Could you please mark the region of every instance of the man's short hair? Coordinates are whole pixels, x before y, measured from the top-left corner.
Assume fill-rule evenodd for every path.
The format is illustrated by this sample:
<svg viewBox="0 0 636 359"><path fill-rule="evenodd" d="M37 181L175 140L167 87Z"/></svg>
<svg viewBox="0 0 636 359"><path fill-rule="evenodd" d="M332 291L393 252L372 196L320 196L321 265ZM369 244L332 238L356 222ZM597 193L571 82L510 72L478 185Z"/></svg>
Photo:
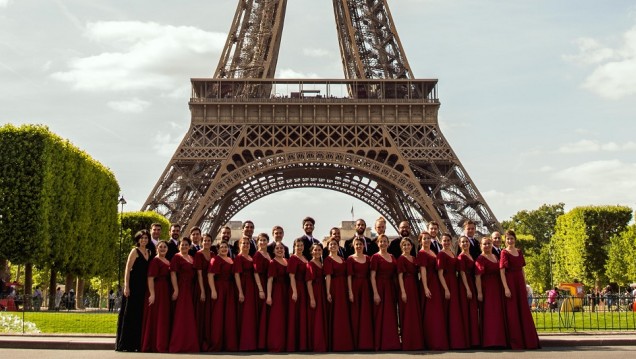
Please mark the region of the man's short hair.
<svg viewBox="0 0 636 359"><path fill-rule="evenodd" d="M197 226L195 226L190 229L190 234L194 233L192 232L198 231L200 235L202 233L201 228Z"/></svg>
<svg viewBox="0 0 636 359"><path fill-rule="evenodd" d="M303 226L306 222L311 222L313 226L314 224L315 226L315 220L311 217L307 216L309 217L305 217L302 222Z"/></svg>

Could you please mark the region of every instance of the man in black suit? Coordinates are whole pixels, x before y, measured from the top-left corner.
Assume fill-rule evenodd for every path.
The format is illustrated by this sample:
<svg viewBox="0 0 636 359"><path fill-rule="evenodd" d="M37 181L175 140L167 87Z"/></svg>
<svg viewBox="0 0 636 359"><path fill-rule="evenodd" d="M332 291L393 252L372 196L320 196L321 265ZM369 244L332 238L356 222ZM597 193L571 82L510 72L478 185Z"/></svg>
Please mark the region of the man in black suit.
<svg viewBox="0 0 636 359"><path fill-rule="evenodd" d="M415 245L413 241L410 237L410 227L408 221L402 221L399 225L398 230L400 237L394 239L390 242L389 247L387 251L395 257L396 259L400 257L402 253L400 242L405 238L410 241L412 246L411 251L411 255L415 256L417 251Z"/></svg>
<svg viewBox="0 0 636 359"><path fill-rule="evenodd" d="M378 245L369 238L364 236L364 233L366 229L366 222L362 219L358 219L355 223L355 227L356 235L349 239L345 241L344 246L344 254L345 258L347 258L355 253L353 242L355 238L360 238L364 244L364 248L363 253L366 255L371 256L379 251Z"/></svg>
<svg viewBox="0 0 636 359"><path fill-rule="evenodd" d="M494 254L499 261L502 248L501 250L501 236L500 232L496 231L491 234L492 244L493 245L492 252Z"/></svg>
<svg viewBox="0 0 636 359"><path fill-rule="evenodd" d="M284 229L280 226L273 226L272 233L273 241L267 245L267 250L271 258L275 257L274 251L276 244L280 242L284 248L284 256L287 260L290 256L288 247L284 244L282 242L284 235Z"/></svg>
<svg viewBox="0 0 636 359"><path fill-rule="evenodd" d="M148 243L147 248L149 251L151 259L152 258L156 256L157 254L156 246L161 239L161 233L162 227L160 223L152 223L150 227L150 231L151 237Z"/></svg>
<svg viewBox="0 0 636 359"><path fill-rule="evenodd" d="M181 227L179 224L173 223L170 228L170 234L171 238L168 242L168 251L166 255L166 259L171 260L174 255L179 252L178 244L179 240L180 233Z"/></svg>
<svg viewBox="0 0 636 359"><path fill-rule="evenodd" d="M321 243L313 237L313 233L315 224L315 220L311 217L305 217L303 220L303 229L305 234L301 237L299 237L303 242L304 246L303 255L307 260L311 260L312 258L310 250L311 246L316 243Z"/></svg>
<svg viewBox="0 0 636 359"><path fill-rule="evenodd" d="M195 254L202 248L201 243L202 236L201 235L201 231L200 227L196 226L190 229L190 237L189 237L192 242L192 244L189 250L189 255L194 257Z"/></svg>
<svg viewBox="0 0 636 359"><path fill-rule="evenodd" d="M476 228L476 223L471 220L467 220L464 224L464 235L469 238L470 245L469 252L473 260L477 260L481 252L479 241L475 238ZM461 248L459 248L457 253L461 253Z"/></svg>
<svg viewBox="0 0 636 359"><path fill-rule="evenodd" d="M227 226L224 226L221 230L221 234L220 242L219 242L217 242L212 246L211 251L215 253L216 254L218 254L218 246L221 241L222 242L225 242L229 244L231 239L231 228ZM231 258L233 258L234 251L232 247L233 246L228 246L228 251L229 249L228 256Z"/></svg>
<svg viewBox="0 0 636 359"><path fill-rule="evenodd" d="M443 248L442 244L439 242L438 238L439 230L439 226L438 222L434 221L430 221L428 224L427 229L428 227L428 232L431 238L431 244L430 249L436 254L438 254Z"/></svg>
<svg viewBox="0 0 636 359"><path fill-rule="evenodd" d="M257 249L256 243L253 237L255 226L251 220L248 220L243 223L242 232L242 237L246 237L250 239L250 244L249 255L252 256L256 253ZM233 244L233 248L234 256L240 252L239 245L240 240L236 240Z"/></svg>

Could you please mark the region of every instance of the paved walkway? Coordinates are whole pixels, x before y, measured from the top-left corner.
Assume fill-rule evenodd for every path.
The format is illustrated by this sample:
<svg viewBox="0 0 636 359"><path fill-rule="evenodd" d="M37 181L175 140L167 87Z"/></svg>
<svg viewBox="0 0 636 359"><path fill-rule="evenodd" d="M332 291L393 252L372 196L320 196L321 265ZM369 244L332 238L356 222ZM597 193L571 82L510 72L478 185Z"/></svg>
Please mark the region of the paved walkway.
<svg viewBox="0 0 636 359"><path fill-rule="evenodd" d="M114 336L68 336L46 335L0 335L0 348L33 349L54 349L77 350L114 350ZM540 341L543 348L584 347L617 346L636 346L636 331L631 332L607 333L566 333L544 334L540 335Z"/></svg>

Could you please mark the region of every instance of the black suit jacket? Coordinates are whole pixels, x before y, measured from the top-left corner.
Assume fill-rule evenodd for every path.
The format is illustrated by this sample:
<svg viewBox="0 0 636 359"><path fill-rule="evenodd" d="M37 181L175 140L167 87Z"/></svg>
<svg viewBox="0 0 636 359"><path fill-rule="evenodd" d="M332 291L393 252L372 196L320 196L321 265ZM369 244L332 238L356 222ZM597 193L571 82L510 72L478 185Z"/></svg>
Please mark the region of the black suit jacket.
<svg viewBox="0 0 636 359"><path fill-rule="evenodd" d="M442 244L438 241L436 240L432 240L431 243L430 249L437 255L443 248Z"/></svg>
<svg viewBox="0 0 636 359"><path fill-rule="evenodd" d="M274 251L276 243L275 240L267 245L267 250L271 258L274 258L275 256ZM284 248L284 257L288 260L290 256L288 247L287 246L283 244Z"/></svg>
<svg viewBox="0 0 636 359"><path fill-rule="evenodd" d="M494 246L492 248L492 252L496 257L498 261L499 261L501 253L502 248L498 248Z"/></svg>
<svg viewBox="0 0 636 359"><path fill-rule="evenodd" d="M149 252L150 256L149 255L149 260L155 257L157 253L156 247L152 240L153 239L149 239L146 247Z"/></svg>
<svg viewBox="0 0 636 359"><path fill-rule="evenodd" d="M400 248L400 243L403 238L404 237L400 237L392 240L389 245L389 248L387 249L388 253L392 254L396 259L400 257L402 253L401 246ZM411 255L415 256L417 251L416 248L415 244L413 242L410 238L406 237L411 243L412 244Z"/></svg>
<svg viewBox="0 0 636 359"><path fill-rule="evenodd" d="M202 247L198 246L194 244L193 243L189 250L188 254L193 257Z"/></svg>
<svg viewBox="0 0 636 359"><path fill-rule="evenodd" d="M372 241L369 237L364 237L366 242L366 246L363 252L366 255L371 256L379 251L379 249L376 242ZM352 237L352 238L345 241L344 248L344 257L347 258L355 253L355 249L353 245L353 242L356 237Z"/></svg>
<svg viewBox="0 0 636 359"><path fill-rule="evenodd" d="M479 243L479 239L478 241L475 237L471 242L471 244L469 250L471 257L476 261L479 256L480 254L481 256L481 249Z"/></svg>
<svg viewBox="0 0 636 359"><path fill-rule="evenodd" d="M166 259L171 260L175 254L179 252L178 246L171 238L168 242L168 250L166 254Z"/></svg>

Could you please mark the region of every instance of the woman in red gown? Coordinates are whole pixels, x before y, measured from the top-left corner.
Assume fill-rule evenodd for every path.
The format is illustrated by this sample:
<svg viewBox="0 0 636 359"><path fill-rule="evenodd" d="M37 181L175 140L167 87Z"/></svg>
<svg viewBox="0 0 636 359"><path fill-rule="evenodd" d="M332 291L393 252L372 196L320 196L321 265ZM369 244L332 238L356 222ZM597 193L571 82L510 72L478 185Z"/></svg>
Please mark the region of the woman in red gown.
<svg viewBox="0 0 636 359"><path fill-rule="evenodd" d="M201 351L207 351L209 347L208 339L211 334L211 324L210 320L212 309L212 302L209 295L210 291L209 284L207 278L208 268L212 257L216 255L211 249L213 240L210 234L205 233L202 240L203 248L194 255L194 265L197 275L197 281L195 285L194 299L195 301L195 315L197 326L197 333Z"/></svg>
<svg viewBox="0 0 636 359"><path fill-rule="evenodd" d="M288 258L287 272L290 278L290 295L288 307L287 344L287 352L306 351L309 349L308 322L308 303L306 281L306 270L308 261L303 255L304 245L303 240L301 238L294 240L294 253Z"/></svg>
<svg viewBox="0 0 636 359"><path fill-rule="evenodd" d="M258 251L253 255L254 275L255 281L258 291L257 307L258 331L257 350L267 350L267 328L269 307L265 302L266 297L265 293L267 282L267 270L271 259L268 250L269 236L265 233L260 233L257 238Z"/></svg>
<svg viewBox="0 0 636 359"><path fill-rule="evenodd" d="M238 295L238 327L239 351L254 351L257 349L258 335L257 307L258 303L258 290L255 279L253 258L249 255L250 245L250 237L243 237L239 242L240 253L234 259L233 269Z"/></svg>
<svg viewBox="0 0 636 359"><path fill-rule="evenodd" d="M309 303L308 321L309 331L310 349L316 352L327 352L328 344L327 315L327 307L322 258L323 248L321 244L315 243L311 248L312 260L307 263L306 281Z"/></svg>
<svg viewBox="0 0 636 359"><path fill-rule="evenodd" d="M400 294L399 309L401 334L402 350L410 351L421 350L424 348L423 343L423 337L421 305L418 288L418 269L414 259L411 255L412 243L407 239L403 239L400 243L402 254L397 261L398 280L400 289Z"/></svg>
<svg viewBox="0 0 636 359"><path fill-rule="evenodd" d="M284 247L282 242L277 242L274 249L275 258L270 261L268 269L267 294L266 302L269 307L269 313L267 335L267 347L270 352L284 352L286 349L286 334L289 294L289 277L287 273L287 261L284 257Z"/></svg>
<svg viewBox="0 0 636 359"><path fill-rule="evenodd" d="M194 315L193 295L195 271L193 263L193 258L188 254L191 244L190 238L185 237L180 240L179 247L180 252L174 255L170 263L171 281L173 290L172 299L175 303L174 308L170 341L169 348L169 352L173 353L184 352L199 352L200 349L196 332L196 321Z"/></svg>
<svg viewBox="0 0 636 359"><path fill-rule="evenodd" d="M436 254L430 249L431 243L431 238L428 232L422 232L419 237L421 248L416 257L416 262L419 267L420 273L420 279L422 283L422 294L421 298L423 307L423 327L425 347L431 350L442 351L448 350L449 343L448 338L447 325L443 309L444 294L440 286L436 265Z"/></svg>
<svg viewBox="0 0 636 359"><path fill-rule="evenodd" d="M471 347L479 347L481 342L478 314L478 306L474 281L475 264L469 251L470 247L470 242L467 236L460 236L459 241L461 252L457 258L457 268L460 276L459 283L459 293L460 305L462 309L462 315L464 335Z"/></svg>
<svg viewBox="0 0 636 359"><path fill-rule="evenodd" d="M348 257L346 261L347 267L347 276L349 295L352 330L354 341L354 349L360 351L368 351L374 349L373 332L373 324L372 320L373 310L371 295L370 278L370 258L364 254L364 241L357 237L353 240L354 254Z"/></svg>
<svg viewBox="0 0 636 359"><path fill-rule="evenodd" d="M477 298L480 305L481 328L482 338L481 346L485 348L504 348L508 346L507 341L505 322L505 312L503 300L504 296L499 271L499 263L496 257L492 252L492 241L490 237L482 237L481 242L482 253L477 259L475 265Z"/></svg>
<svg viewBox="0 0 636 359"><path fill-rule="evenodd" d="M437 260L438 275L439 281L444 293L444 319L448 324L447 331L447 335L449 339L449 349L464 349L468 348L468 342L464 333L459 297L458 286L457 271L456 273L457 260L451 249L452 241L450 234L446 233L442 235L442 243L443 249L438 253Z"/></svg>
<svg viewBox="0 0 636 359"><path fill-rule="evenodd" d="M329 256L324 259L324 269L326 288L326 296L330 307L329 314L329 338L331 345L331 350L336 351L350 351L354 349L353 344L353 338L351 328L351 323L349 317L349 305L347 293L346 265L343 258L338 255L339 245L338 241L335 237L331 237L328 242Z"/></svg>
<svg viewBox="0 0 636 359"><path fill-rule="evenodd" d="M506 242L506 248L501 251L499 267L500 267L500 276L504 289L505 299L506 315L510 345L511 349L535 349L540 348L539 340L527 300L527 295L524 270L525 260L520 250L516 249L515 245L516 241L516 234L511 229L505 232Z"/></svg>
<svg viewBox="0 0 636 359"><path fill-rule="evenodd" d="M370 265L371 275L370 275L374 301L374 343L376 351L392 351L401 349L398 333L397 302L395 279L397 271L397 264L395 258L387 252L389 241L387 236L383 234L379 236L377 240L380 251L372 256Z"/></svg>
<svg viewBox="0 0 636 359"><path fill-rule="evenodd" d="M148 270L148 295L144 311L144 323L142 339L142 352L156 352L163 353L168 352L169 337L170 331L170 292L169 288L170 268L170 263L165 257L168 249L166 241L159 241L156 247L157 252L157 256L151 260Z"/></svg>
<svg viewBox="0 0 636 359"><path fill-rule="evenodd" d="M208 280L211 292L212 306L212 314L211 319L212 327L209 351L237 351L238 347L237 316L236 298L235 293L234 278L232 270L234 262L228 255L229 251L229 246L227 242L223 241L217 247L218 252L217 256L213 257L208 272Z"/></svg>

